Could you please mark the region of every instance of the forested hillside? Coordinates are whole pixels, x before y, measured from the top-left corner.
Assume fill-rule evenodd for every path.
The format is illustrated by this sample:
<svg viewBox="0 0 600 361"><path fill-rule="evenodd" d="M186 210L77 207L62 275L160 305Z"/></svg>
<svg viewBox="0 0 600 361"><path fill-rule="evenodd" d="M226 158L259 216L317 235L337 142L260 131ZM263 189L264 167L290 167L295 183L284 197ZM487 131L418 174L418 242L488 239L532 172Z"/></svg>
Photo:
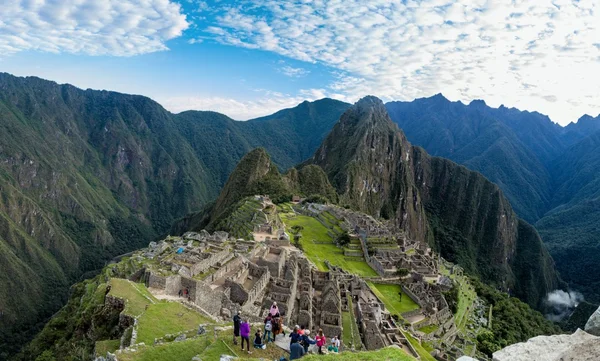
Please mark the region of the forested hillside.
<svg viewBox="0 0 600 361"><path fill-rule="evenodd" d="M386 105L391 117L405 132L410 141L425 148L430 153L451 159L483 174L501 188L519 215L536 226L549 249L563 278L575 289L583 292L591 302L600 302L600 281L597 276L600 272L599 255L600 238L597 231L600 227L600 205L598 201L600 178L598 155L600 119L585 115L577 122L564 127L551 122L549 118L536 112L528 112L502 106L498 108L490 108L482 101L474 101L467 105L457 102L450 102L441 95L429 98L418 99L412 102L391 102Z"/></svg>
<svg viewBox="0 0 600 361"><path fill-rule="evenodd" d="M391 219L412 239L428 242L447 259L460 264L472 274L481 277L482 281L512 293L534 307L540 307L544 298L549 291L562 285L554 269L554 264L535 229L517 216L499 188L481 175L446 159L432 157L421 148L412 146L401 131L391 120L380 100L374 97L365 97L343 114L340 120L309 162L321 166L340 195L340 203L376 216Z"/></svg>
<svg viewBox="0 0 600 361"><path fill-rule="evenodd" d="M257 145L278 148L273 153L273 162L283 169L302 161L304 156L313 152L320 140L348 106L344 103L327 99L311 103L305 102L295 108L283 110L269 117L240 123L215 112L189 112L173 115L149 98L106 91L84 90L32 77L22 78L2 73L0 77L0 293L0 309L3 313L0 329L0 355L17 350L47 318L59 308L66 299L69 286L82 276L99 269L112 257L138 248L169 229L175 220L201 208L216 197L230 173L243 155Z"/></svg>

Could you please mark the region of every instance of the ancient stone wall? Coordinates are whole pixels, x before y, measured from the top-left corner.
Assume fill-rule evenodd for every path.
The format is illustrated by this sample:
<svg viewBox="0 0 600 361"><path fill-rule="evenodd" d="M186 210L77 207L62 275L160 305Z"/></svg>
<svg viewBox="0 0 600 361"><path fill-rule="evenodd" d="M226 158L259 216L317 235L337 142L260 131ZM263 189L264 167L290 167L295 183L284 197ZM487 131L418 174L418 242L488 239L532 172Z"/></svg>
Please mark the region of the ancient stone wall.
<svg viewBox="0 0 600 361"><path fill-rule="evenodd" d="M208 313L212 315L219 315L220 311L223 306L223 300L226 299L226 295L221 291L216 290L212 290L208 284L204 282L200 281L196 281L194 297L194 303L200 307Z"/></svg>
<svg viewBox="0 0 600 361"><path fill-rule="evenodd" d="M248 292L240 284L228 279L225 283L225 287L230 289L230 294L229 299L233 302L240 305L244 305L248 299Z"/></svg>
<svg viewBox="0 0 600 361"><path fill-rule="evenodd" d="M204 259L199 262L195 263L190 269L191 277L204 272L214 265L223 260L230 254L231 250L227 248L212 254L208 258Z"/></svg>
<svg viewBox="0 0 600 361"><path fill-rule="evenodd" d="M255 302L259 297L263 295L263 291L268 284L270 279L270 273L267 267L255 269L253 265L250 265L249 269L251 274L256 277L256 276L260 275L260 277L255 283L252 288L248 292L248 297L246 303L250 304ZM262 271L262 276L258 272Z"/></svg>
<svg viewBox="0 0 600 361"><path fill-rule="evenodd" d="M240 268L243 262L243 258L241 257L236 257L236 258L222 266L216 271L205 279L205 282L212 283L221 278L227 273L235 269Z"/></svg>

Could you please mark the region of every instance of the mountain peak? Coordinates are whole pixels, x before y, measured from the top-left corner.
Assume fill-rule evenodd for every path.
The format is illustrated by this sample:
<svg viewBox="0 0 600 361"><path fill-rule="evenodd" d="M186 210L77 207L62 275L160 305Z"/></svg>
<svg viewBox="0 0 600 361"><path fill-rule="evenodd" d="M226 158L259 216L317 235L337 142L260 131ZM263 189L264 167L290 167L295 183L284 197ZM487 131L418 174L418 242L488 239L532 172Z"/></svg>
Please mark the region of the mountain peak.
<svg viewBox="0 0 600 361"><path fill-rule="evenodd" d="M469 106L476 107L483 107L487 106L486 102L484 100L480 99L473 99L469 104Z"/></svg>

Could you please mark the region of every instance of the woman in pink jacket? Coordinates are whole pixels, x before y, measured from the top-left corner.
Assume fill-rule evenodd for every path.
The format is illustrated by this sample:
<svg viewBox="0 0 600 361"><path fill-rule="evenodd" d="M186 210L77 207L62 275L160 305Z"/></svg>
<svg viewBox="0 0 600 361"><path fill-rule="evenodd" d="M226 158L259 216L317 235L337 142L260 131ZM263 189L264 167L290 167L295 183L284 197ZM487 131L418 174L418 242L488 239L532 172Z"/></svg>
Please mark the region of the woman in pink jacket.
<svg viewBox="0 0 600 361"><path fill-rule="evenodd" d="M251 354L249 343L249 337L251 329L247 319L245 317L242 322L240 328L240 335L242 340L241 345L241 349L243 352L244 348L244 342L246 342L247 346L247 350L248 354Z"/></svg>

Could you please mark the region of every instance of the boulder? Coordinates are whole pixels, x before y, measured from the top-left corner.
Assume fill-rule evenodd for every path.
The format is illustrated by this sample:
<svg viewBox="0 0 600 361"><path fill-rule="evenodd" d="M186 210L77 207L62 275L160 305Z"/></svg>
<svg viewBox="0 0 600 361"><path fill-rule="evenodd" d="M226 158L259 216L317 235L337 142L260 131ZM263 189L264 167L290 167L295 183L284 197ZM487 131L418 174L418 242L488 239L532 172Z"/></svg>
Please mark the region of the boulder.
<svg viewBox="0 0 600 361"><path fill-rule="evenodd" d="M478 361L477 359L467 356L462 356L455 361Z"/></svg>
<svg viewBox="0 0 600 361"><path fill-rule="evenodd" d="M575 333L568 335L539 336L532 338L526 342L519 343L511 345L493 354L493 361L528 361L532 360L541 361L564 361L568 360L575 361L600 360L600 338L589 334L579 329Z"/></svg>
<svg viewBox="0 0 600 361"><path fill-rule="evenodd" d="M231 319L231 311L229 309L225 308L221 308L220 313L221 316L226 319Z"/></svg>
<svg viewBox="0 0 600 361"><path fill-rule="evenodd" d="M185 341L187 338L185 334L180 334L182 335L177 336L174 341L176 342Z"/></svg>
<svg viewBox="0 0 600 361"><path fill-rule="evenodd" d="M230 361L237 360L237 358L233 356L227 355L221 355L219 361Z"/></svg>
<svg viewBox="0 0 600 361"><path fill-rule="evenodd" d="M587 322L585 326L585 331L591 334L596 336L600 336L600 306L592 315Z"/></svg>

